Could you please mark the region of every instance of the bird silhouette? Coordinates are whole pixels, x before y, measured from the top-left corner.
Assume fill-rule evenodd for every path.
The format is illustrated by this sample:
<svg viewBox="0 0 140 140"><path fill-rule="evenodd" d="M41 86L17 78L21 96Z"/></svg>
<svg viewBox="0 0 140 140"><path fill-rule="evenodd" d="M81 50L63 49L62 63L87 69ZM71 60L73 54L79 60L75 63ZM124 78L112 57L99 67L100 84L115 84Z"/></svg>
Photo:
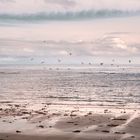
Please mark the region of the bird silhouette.
<svg viewBox="0 0 140 140"><path fill-rule="evenodd" d="M59 64L61 61L61 59L58 59Z"/></svg>
<svg viewBox="0 0 140 140"><path fill-rule="evenodd" d="M104 63L100 63L101 67L103 64Z"/></svg>
<svg viewBox="0 0 140 140"><path fill-rule="evenodd" d="M44 64L46 62L42 61L41 60L41 64Z"/></svg>

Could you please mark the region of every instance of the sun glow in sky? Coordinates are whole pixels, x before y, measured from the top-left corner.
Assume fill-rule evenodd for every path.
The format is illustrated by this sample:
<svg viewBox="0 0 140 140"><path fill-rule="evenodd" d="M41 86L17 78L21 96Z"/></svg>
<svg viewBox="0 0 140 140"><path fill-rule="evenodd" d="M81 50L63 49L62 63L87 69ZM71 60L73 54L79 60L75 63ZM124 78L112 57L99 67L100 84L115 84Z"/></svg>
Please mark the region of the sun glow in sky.
<svg viewBox="0 0 140 140"><path fill-rule="evenodd" d="M30 0L26 1L20 0L0 0L0 64L26 64L39 63L43 60L47 64L58 63L58 59L61 59L61 63L66 63L71 64L76 63L80 63L83 61L86 63L97 63L101 62L108 63L112 63L112 59L115 59L114 63L129 63L130 58L134 64L140 64L140 27L139 29L140 21L140 0L86 0L88 1L80 0Z"/></svg>

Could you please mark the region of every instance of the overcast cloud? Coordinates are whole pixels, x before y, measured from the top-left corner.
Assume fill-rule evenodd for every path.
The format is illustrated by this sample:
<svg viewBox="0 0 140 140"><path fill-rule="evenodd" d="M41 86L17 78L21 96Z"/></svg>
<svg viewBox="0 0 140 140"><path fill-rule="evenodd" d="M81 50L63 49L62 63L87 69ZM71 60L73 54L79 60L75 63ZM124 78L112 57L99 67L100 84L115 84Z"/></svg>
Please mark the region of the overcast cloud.
<svg viewBox="0 0 140 140"><path fill-rule="evenodd" d="M41 58L47 59L51 58L50 61L51 63L52 58L58 59L63 57L65 60L70 59L70 54L72 52L71 59L74 63L74 57L78 57L79 61L84 58L93 57L104 58L102 59L108 58L117 57L121 59L126 59L135 58L136 63L140 62L140 27L139 29L140 21L140 0L72 0L27 0L29 1L21 0L0 0L0 63L16 63L17 59L18 62L23 61L23 58L28 60L32 57L37 59Z"/></svg>

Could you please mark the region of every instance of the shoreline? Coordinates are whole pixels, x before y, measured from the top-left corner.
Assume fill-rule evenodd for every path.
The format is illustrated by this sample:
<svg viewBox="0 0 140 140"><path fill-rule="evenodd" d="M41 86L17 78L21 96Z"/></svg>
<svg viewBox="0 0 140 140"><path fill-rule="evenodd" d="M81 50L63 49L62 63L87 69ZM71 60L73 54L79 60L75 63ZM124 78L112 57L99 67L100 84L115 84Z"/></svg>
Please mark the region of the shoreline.
<svg viewBox="0 0 140 140"><path fill-rule="evenodd" d="M29 104L12 104L8 103L4 105L1 102L0 107L0 140L28 140L32 139L37 140L62 140L66 139L73 140L129 140L133 139L138 140L140 139L139 129L140 131L140 109L129 109L124 107L120 108L100 106L94 107L96 106L84 106L80 105L76 106L72 105L64 105L62 106L56 105L40 104L33 106Z"/></svg>

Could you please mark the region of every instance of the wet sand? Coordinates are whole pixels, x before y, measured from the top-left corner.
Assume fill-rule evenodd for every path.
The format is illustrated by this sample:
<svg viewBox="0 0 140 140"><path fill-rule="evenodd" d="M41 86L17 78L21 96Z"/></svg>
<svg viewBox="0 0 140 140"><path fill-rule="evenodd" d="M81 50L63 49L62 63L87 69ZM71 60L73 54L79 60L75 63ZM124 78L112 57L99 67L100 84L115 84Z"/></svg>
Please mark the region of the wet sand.
<svg viewBox="0 0 140 140"><path fill-rule="evenodd" d="M30 103L26 104L16 103L18 104L7 102L0 102L0 140L32 140L30 139L39 140L67 140L65 139L72 140L132 140L132 139L136 140L140 140L140 109L135 109L124 107L112 107L85 105L59 105L40 103L35 105Z"/></svg>

